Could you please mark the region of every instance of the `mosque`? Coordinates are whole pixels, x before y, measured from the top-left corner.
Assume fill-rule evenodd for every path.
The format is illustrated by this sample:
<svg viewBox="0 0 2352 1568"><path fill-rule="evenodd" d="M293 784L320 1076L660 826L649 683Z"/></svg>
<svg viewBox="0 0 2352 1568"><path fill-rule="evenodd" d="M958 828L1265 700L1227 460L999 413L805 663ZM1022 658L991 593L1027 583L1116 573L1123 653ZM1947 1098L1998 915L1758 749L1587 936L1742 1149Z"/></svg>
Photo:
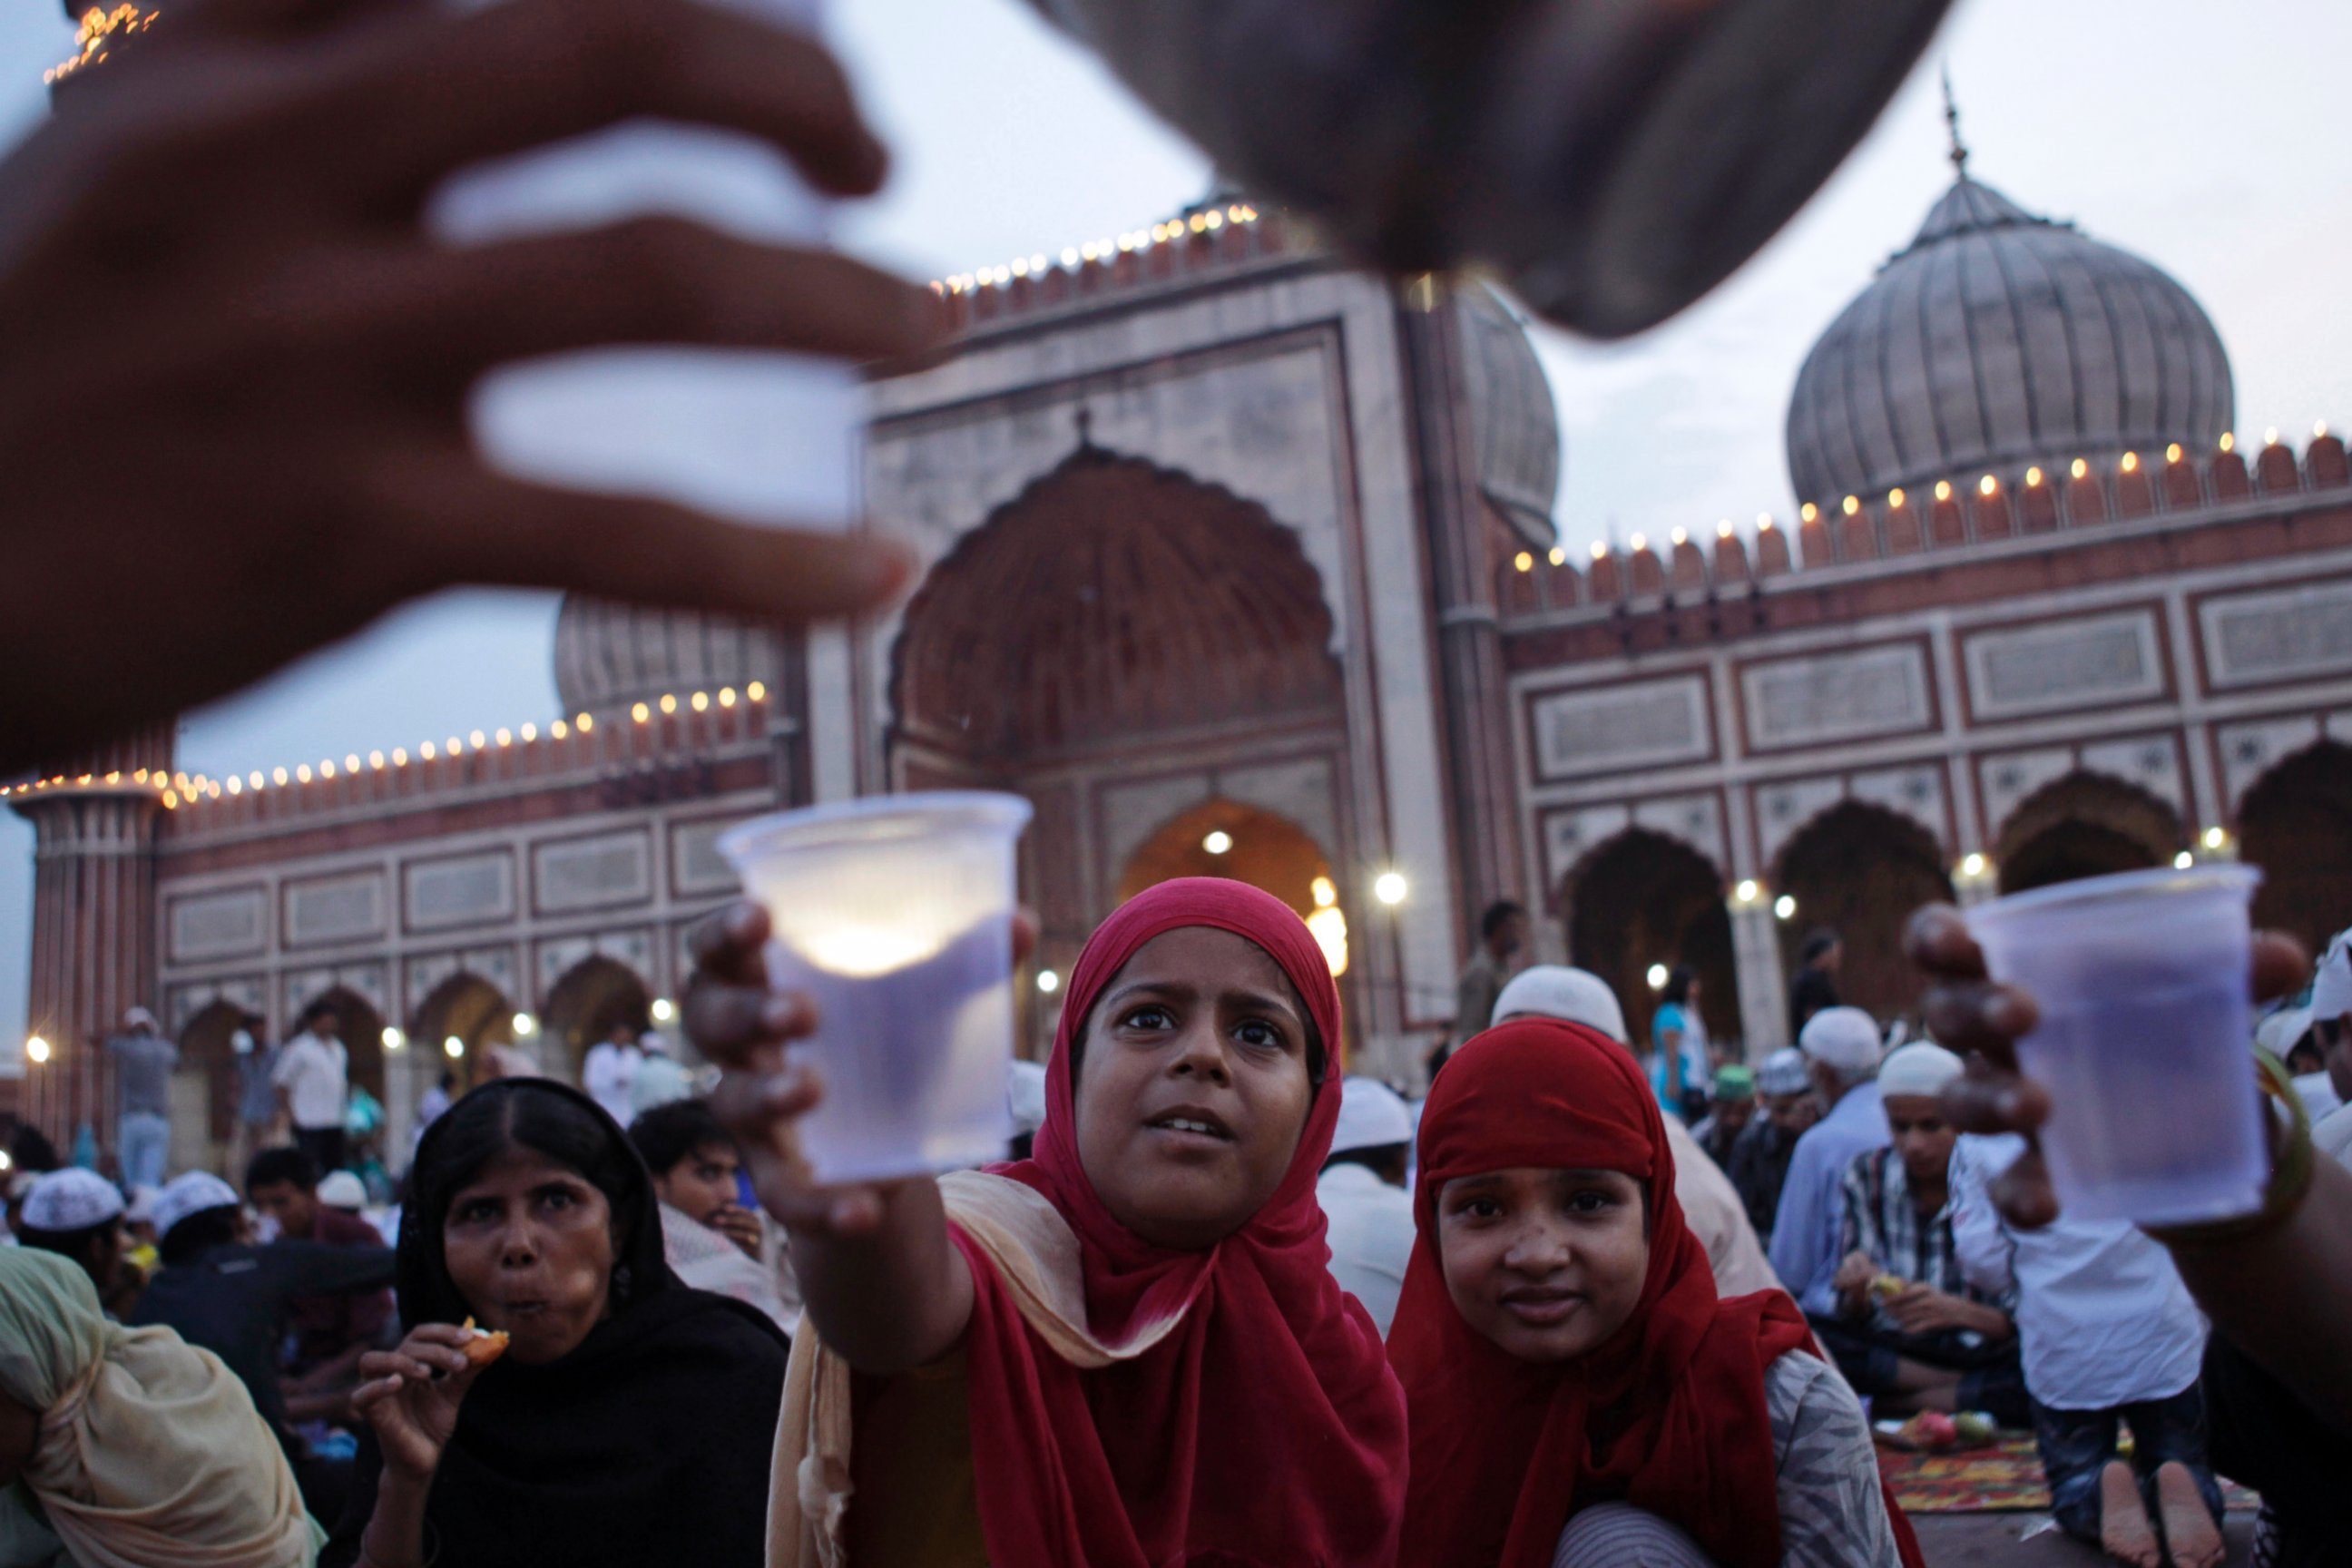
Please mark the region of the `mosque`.
<svg viewBox="0 0 2352 1568"><path fill-rule="evenodd" d="M1021 987L1024 1049L1049 1040L1057 985L1091 926L1122 898L1167 876L1216 871L1267 887L1311 918L1343 984L1359 1061L1401 1075L1450 1026L1454 981L1484 905L1511 896L1537 911L1539 949L1596 968L1644 1019L1655 965L1695 963L1712 1033L1759 1049L1783 1042L1785 974L1804 930L1843 930L1849 998L1891 1017L1915 995L1895 942L1906 910L2104 871L2236 856L2264 868L2260 918L2318 938L2352 910L2352 473L2335 434L2236 431L2229 359L2200 304L2158 268L1979 184L1959 161L1957 180L1804 360L1786 420L1799 516L1693 526L1570 560L1551 516L1562 458L1552 396L1518 317L1482 284L1383 280L1351 270L1296 222L1226 197L1143 230L942 281L961 336L939 361L868 383L864 495L877 525L918 544L929 567L908 603L872 623L806 635L583 601L563 607L552 652L562 716L215 780L176 769L168 726L8 792L38 833L31 1027L42 1037L0 1101L55 1133L112 1117L101 1037L129 1004L152 1005L184 1047L175 1111L180 1159L229 1137L240 1027L281 1038L311 1000L339 1003L356 1078L386 1100L397 1139L431 1079L511 1042L563 1073L615 1020L668 1017L686 977L685 932L734 890L713 840L727 825L777 807L894 790L986 786L1035 802L1021 871L1045 937Z"/></svg>

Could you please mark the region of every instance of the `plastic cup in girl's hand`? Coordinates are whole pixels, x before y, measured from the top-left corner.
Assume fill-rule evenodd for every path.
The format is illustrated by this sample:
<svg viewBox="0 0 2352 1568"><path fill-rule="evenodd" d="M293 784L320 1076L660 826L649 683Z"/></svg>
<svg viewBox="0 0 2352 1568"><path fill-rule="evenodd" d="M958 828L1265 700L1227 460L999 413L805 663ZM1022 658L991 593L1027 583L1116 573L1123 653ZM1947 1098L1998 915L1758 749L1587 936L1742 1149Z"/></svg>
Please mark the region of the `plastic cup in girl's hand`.
<svg viewBox="0 0 2352 1568"><path fill-rule="evenodd" d="M1033 811L1020 796L981 793L943 793L874 798L778 814L735 826L718 844L771 919L768 973L774 990L808 994L819 1013L816 1033L791 1048L821 1073L824 1098L801 1125L801 1147L818 1182L835 1184L960 1169L1001 1158L1012 1132L1003 1089L1013 1040L1012 926L1016 897L1014 847Z"/></svg>
<svg viewBox="0 0 2352 1568"><path fill-rule="evenodd" d="M2250 901L2262 873L2235 864L2095 877L2013 895L1971 910L1966 918L1993 979L2030 993L2040 1021L2017 1045L2019 1066L2048 1089L2053 1106L2041 1140L2057 1196L2068 1216L2173 1226L2230 1217L2259 1209L2269 1167L2249 1046L2252 1036Z"/></svg>

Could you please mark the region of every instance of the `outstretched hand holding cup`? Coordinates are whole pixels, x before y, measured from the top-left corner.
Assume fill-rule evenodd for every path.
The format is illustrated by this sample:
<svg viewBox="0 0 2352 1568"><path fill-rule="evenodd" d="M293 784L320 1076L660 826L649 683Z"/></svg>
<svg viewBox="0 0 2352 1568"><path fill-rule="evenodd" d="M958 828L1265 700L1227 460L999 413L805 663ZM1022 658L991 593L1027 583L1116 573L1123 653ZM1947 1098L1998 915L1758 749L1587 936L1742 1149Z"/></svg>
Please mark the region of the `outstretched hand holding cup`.
<svg viewBox="0 0 2352 1568"><path fill-rule="evenodd" d="M1966 1073L1944 1093L1945 1114L1963 1132L2025 1135L2027 1152L1994 1184L1991 1196L2011 1221L2030 1227L2049 1224L2073 1194L2064 1182L2053 1183L2048 1144L2064 1134L2066 1118L2055 1121L2052 1084L2037 1073L2031 1048L2021 1071L2020 1044L2036 1037L2044 1017L2045 998L2011 971L1995 979L1969 919L1948 904L1918 910L1906 931L1906 952L1930 982L1922 1002L1925 1023L1935 1037L1968 1058ZM2128 1035L2094 1034L2073 1043L2094 1054L2095 1087L2074 1094L2075 1119L2106 1117L2118 1110L2116 1091L2130 1086L2135 1107L2147 1099L2200 1125L2217 1125L2235 1114L2256 1118L2256 1091L2247 1048L2251 1032L2242 1020L2201 1037L2175 1036L2167 1049L2198 1053L2213 1070L2212 1078L2152 1070ZM2251 976L2250 996L2266 1000L2293 991L2309 973L2309 957L2294 939L2276 933L2250 933L2234 947L2233 973ZM2153 1155L2164 1155L2165 1126L2123 1124L2120 1132ZM2260 1178L2252 1195L2240 1191L2217 1207L2242 1214L2259 1205ZM2171 1021L2184 1031L2194 1026L2185 1017ZM2088 1212L2069 1200L2068 1213ZM2127 1215L2158 1222L2164 1216Z"/></svg>

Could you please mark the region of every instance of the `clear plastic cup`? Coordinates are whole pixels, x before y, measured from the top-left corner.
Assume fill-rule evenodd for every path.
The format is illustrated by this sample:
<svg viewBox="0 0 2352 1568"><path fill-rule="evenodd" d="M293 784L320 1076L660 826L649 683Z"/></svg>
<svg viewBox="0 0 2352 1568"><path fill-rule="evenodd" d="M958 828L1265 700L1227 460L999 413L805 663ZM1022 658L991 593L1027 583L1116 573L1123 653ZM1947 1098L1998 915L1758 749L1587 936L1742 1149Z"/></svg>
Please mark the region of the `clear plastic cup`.
<svg viewBox="0 0 2352 1568"><path fill-rule="evenodd" d="M2055 885L1979 905L1966 917L1995 979L2030 991L2040 1009L2040 1024L2017 1046L2020 1064L2053 1098L2042 1143L2061 1206L2069 1216L2168 1226L2232 1217L2260 1208L2269 1170L2251 1052L2250 903L2261 872L2237 864L2109 875Z"/></svg>
<svg viewBox="0 0 2352 1568"><path fill-rule="evenodd" d="M812 354L643 344L587 350L494 367L474 388L468 414L475 442L491 465L518 478L584 489L659 497L754 524L845 525L856 510L856 437L862 416L855 369ZM459 171L434 194L425 222L436 237L459 246L598 226L649 214L691 218L749 240L820 249L830 241L834 203L808 184L772 144L715 128L643 119ZM677 5L719 4L811 35L821 30L818 0L674 0Z"/></svg>
<svg viewBox="0 0 2352 1568"><path fill-rule="evenodd" d="M1021 796L982 793L943 793L872 798L779 814L742 824L720 837L719 847L770 916L769 974L776 991L806 993L820 1011L817 1033L790 1048L824 1075L824 1100L802 1123L802 1146L819 1182L840 1183L961 1169L1003 1158L1013 1131L1004 1091L1013 1042L1012 923L1017 895L1015 845L1033 811Z"/></svg>

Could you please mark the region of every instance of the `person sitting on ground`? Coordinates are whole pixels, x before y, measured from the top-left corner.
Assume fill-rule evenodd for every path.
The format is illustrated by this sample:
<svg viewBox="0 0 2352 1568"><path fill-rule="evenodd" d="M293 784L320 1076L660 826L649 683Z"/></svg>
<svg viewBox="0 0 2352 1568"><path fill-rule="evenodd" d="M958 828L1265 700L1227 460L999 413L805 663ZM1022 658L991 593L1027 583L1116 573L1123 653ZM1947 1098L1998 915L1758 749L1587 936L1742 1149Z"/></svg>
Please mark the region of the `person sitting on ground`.
<svg viewBox="0 0 2352 1568"><path fill-rule="evenodd" d="M349 1394L357 1382L360 1355L381 1344L394 1311L390 1291L332 1290L294 1299L288 1307L294 1343L280 1366L288 1380L287 1415L293 1424L347 1418ZM247 1163L246 1193L254 1209L275 1222L273 1244L301 1243L383 1253L386 1244L378 1231L356 1212L326 1202L320 1170L304 1149L288 1146L262 1150ZM337 1171L329 1179L339 1179L364 1198L364 1190L352 1172Z"/></svg>
<svg viewBox="0 0 2352 1568"><path fill-rule="evenodd" d="M2343 1110L2311 1131L2281 1069L2262 1065L2273 1170L2260 1211L2239 1219L2150 1231L2211 1323L2198 1379L2213 1467L2262 1492L2264 1511L2256 1530L2258 1560L2279 1568L2331 1568L2352 1560L2352 1514L2343 1506L2343 1477L2352 1467L2352 1334L2346 1328L2352 1289L2352 1171L2326 1155L2328 1128L2351 1125ZM1945 1094L1947 1113L1968 1131L1988 1134L1984 1193L2003 1228L2028 1237L2062 1217L2037 1136L2052 1108L2048 1089L2017 1071L2016 1042L2034 1028L2039 1011L2030 994L1988 980L1983 957L1957 909L1934 905L1915 914L1906 936L1909 955L1930 982L1923 1007L1933 1028L1971 1051L1969 1074ZM2315 977L2301 944L2277 933L2255 933L2251 989L2257 1002L2294 992L2310 978L2314 1023L2337 1088L2352 1090L2352 931L2332 941ZM2174 1504L2191 1531L2203 1512L2177 1481L2158 1505ZM2035 1356L2029 1336L2026 1372L2032 1385Z"/></svg>
<svg viewBox="0 0 2352 1568"><path fill-rule="evenodd" d="M1839 1312L1812 1320L1815 1331L1857 1393L1873 1399L1874 1412L1988 1412L2005 1427L2031 1426L2015 1331L2006 1302L1970 1286L1956 1255L1948 1200L1949 1164L1957 1133L1944 1119L1939 1096L1964 1070L1958 1056L1924 1041L1893 1051L1881 1068L1879 1086L1894 1143L1858 1155L1843 1176L1840 1267L1833 1279Z"/></svg>
<svg viewBox="0 0 2352 1568"><path fill-rule="evenodd" d="M2021 1140L1960 1138L1952 1159L1950 1205L1957 1258L1969 1280L1981 1292L2012 1297L2036 1442L2053 1496L2052 1511L2065 1531L2140 1568L2219 1568L2222 1497L2207 1453L2207 1420L2199 1380L2206 1326L2161 1246L2128 1223L2060 1219L2038 1229L2018 1226L1999 1213L1990 1196L1993 1183L2024 1150ZM2135 1444L2129 1461L2118 1457L2117 1433L2127 1425Z"/></svg>
<svg viewBox="0 0 2352 1568"><path fill-rule="evenodd" d="M1815 1089L1828 1109L1820 1121L1798 1138L1774 1222L1769 1257L1775 1273L1811 1317L1833 1317L1837 1309L1833 1280L1843 1254L1839 1246L1843 1223L1842 1188L1844 1173L1856 1156L1891 1142L1876 1079L1882 1055L1881 1039L1875 1021L1856 1008L1838 1006L1818 1013L1807 1025L1798 1043Z"/></svg>
<svg viewBox="0 0 2352 1568"><path fill-rule="evenodd" d="M1008 1143L1009 1159L1016 1162L1033 1157L1034 1136L1043 1124L1045 1113L1046 1073L1043 1064L1017 1059L1008 1064L1007 1105L1013 1133Z"/></svg>
<svg viewBox="0 0 2352 1568"><path fill-rule="evenodd" d="M1708 1258L1717 1289L1727 1297L1780 1287L1729 1179L1707 1157L1678 1119L1666 1116L1664 1132L1673 1152L1676 1199ZM1580 1025L1633 1049L1619 1001L1605 981L1587 970L1542 964L1517 975L1496 1003L1495 1025L1528 1018L1549 1018Z"/></svg>
<svg viewBox="0 0 2352 1568"><path fill-rule="evenodd" d="M1769 1247L1787 1174L1798 1141L1819 1120L1822 1109L1802 1052L1786 1047L1770 1054L1757 1070L1759 1111L1735 1144L1727 1171L1761 1240Z"/></svg>
<svg viewBox="0 0 2352 1568"><path fill-rule="evenodd" d="M638 1043L638 1026L625 1022L615 1022L604 1039L592 1046L582 1059L582 1088L620 1125L626 1127L635 1116L633 1095L635 1076L646 1057Z"/></svg>
<svg viewBox="0 0 2352 1568"><path fill-rule="evenodd" d="M1800 969L1791 981L1789 995L1790 1024L1791 1037L1801 1037L1807 1023L1819 1012L1840 1005L1842 999L1835 982L1844 956L1841 938L1836 931L1823 926L1806 934L1800 951Z"/></svg>
<svg viewBox="0 0 2352 1568"><path fill-rule="evenodd" d="M1480 917L1478 943L1457 980L1457 1003L1453 1038L1463 1039L1487 1026L1496 997L1518 966L1529 935L1529 916L1524 906L1507 899L1490 903ZM1433 1064L1433 1073L1443 1064Z"/></svg>
<svg viewBox="0 0 2352 1568"><path fill-rule="evenodd" d="M71 1260L88 1274L102 1306L114 1300L121 1286L127 1238L122 1219L126 1206L118 1188L94 1173L70 1167L40 1175L26 1201L19 1235L20 1245L53 1253Z"/></svg>
<svg viewBox="0 0 2352 1568"><path fill-rule="evenodd" d="M393 1280L393 1255L385 1247L334 1247L299 1239L257 1246L236 1190L210 1173L190 1171L167 1183L155 1203L155 1220L163 1265L139 1302L132 1321L173 1327L186 1342L214 1352L246 1385L258 1412L283 1446L307 1502L321 1519L335 1517L350 1481L349 1465L316 1456L293 1426L278 1372L278 1358L295 1300L327 1293L380 1291Z"/></svg>
<svg viewBox="0 0 2352 1568"><path fill-rule="evenodd" d="M765 1558L769 1458L784 1384L786 1342L771 1320L739 1302L684 1286L667 1265L655 1184L626 1136L587 1096L551 1079L522 1079L476 1088L427 1131L411 1172L412 1198L402 1227L398 1294L408 1333L396 1350L367 1355L356 1404L366 1419L351 1503L320 1561L330 1568L510 1568L530 1563L581 1568L691 1562L712 1568L760 1568ZM486 1365L468 1357L474 1325L507 1339L503 1355Z"/></svg>
<svg viewBox="0 0 2352 1568"><path fill-rule="evenodd" d="M686 1016L698 1047L727 1072L715 1099L747 1152L762 1202L789 1229L807 1301L770 1491L778 1563L992 1563L1005 1568L1227 1563L1381 1568L1394 1562L1405 1484L1404 1404L1370 1315L1331 1279L1315 1188L1341 1108L1344 1035L1330 964L1297 911L1237 880L1196 877L1161 882L1127 901L1092 935L1070 973L1048 1069L1048 1110L1031 1161L982 1173L819 1189L800 1158L793 1123L822 1099L822 1085L784 1065L782 1043L814 1022L805 1002L771 994L763 956L768 917L741 903L699 929Z"/></svg>
<svg viewBox="0 0 2352 1568"><path fill-rule="evenodd" d="M777 1288L777 1247L758 1212L742 1206L739 1178L742 1161L733 1139L717 1121L706 1101L688 1099L659 1106L637 1117L627 1136L649 1171L658 1201L666 1262L688 1287L729 1297L761 1311L788 1337L797 1326L798 1312L789 1310Z"/></svg>
<svg viewBox="0 0 2352 1568"><path fill-rule="evenodd" d="M1343 1079L1341 1106L1330 1152L1317 1180L1316 1196L1326 1218L1330 1270L1343 1289L1362 1303L1385 1339L1392 1322L1414 1237L1411 1199L1405 1188L1414 1125L1408 1106L1391 1088L1374 1079L1354 1076Z"/></svg>
<svg viewBox="0 0 2352 1568"><path fill-rule="evenodd" d="M1407 1392L1412 1455L1401 1568L1891 1568L1919 1563L1916 1545L1880 1478L1870 1431L1854 1395L1814 1351L1804 1318L1780 1289L1721 1299L1675 1195L1675 1150L1651 1084L1622 1045L1589 1028L1535 1017L1501 1025L1465 1043L1428 1099L1418 1140L1417 1240L1389 1352Z"/></svg>
<svg viewBox="0 0 2352 1568"><path fill-rule="evenodd" d="M1737 1142L1754 1119L1758 1102L1754 1070L1741 1064L1727 1064L1716 1068L1711 1087L1708 1115L1691 1128L1693 1139L1717 1166L1727 1171Z"/></svg>
<svg viewBox="0 0 2352 1568"><path fill-rule="evenodd" d="M640 1117L658 1107L695 1097L694 1076L677 1060L667 1037L659 1031L648 1028L639 1034L636 1044L642 1057L629 1089L633 1117Z"/></svg>
<svg viewBox="0 0 2352 1568"><path fill-rule="evenodd" d="M162 1327L125 1330L104 1319L86 1271L44 1250L0 1249L0 1562L33 1568L309 1568L323 1536L307 1513L285 1457L260 1418L247 1392L217 1357Z"/></svg>
<svg viewBox="0 0 2352 1568"><path fill-rule="evenodd" d="M1713 1069L1710 1047L1700 1007L1702 984L1696 969L1687 963L1678 963L1671 970L1652 1021L1651 1078L1665 1112L1691 1125L1703 1118L1707 1101L1709 1077Z"/></svg>

